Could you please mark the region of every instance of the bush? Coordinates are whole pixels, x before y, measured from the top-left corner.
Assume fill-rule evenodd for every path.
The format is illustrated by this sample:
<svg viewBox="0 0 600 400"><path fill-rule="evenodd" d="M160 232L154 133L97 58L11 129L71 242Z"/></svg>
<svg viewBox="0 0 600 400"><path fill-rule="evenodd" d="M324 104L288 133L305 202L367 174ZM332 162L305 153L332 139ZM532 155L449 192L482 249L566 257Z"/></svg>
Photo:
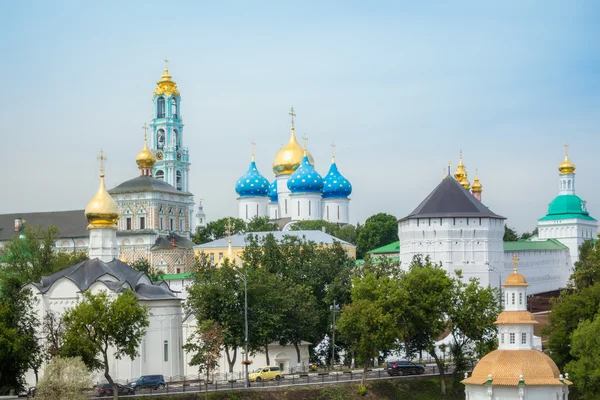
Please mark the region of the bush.
<svg viewBox="0 0 600 400"><path fill-rule="evenodd" d="M358 394L362 396L365 396L367 392L367 390L366 386L360 385L358 387Z"/></svg>
<svg viewBox="0 0 600 400"><path fill-rule="evenodd" d="M36 399L43 400L86 400L89 398L82 392L90 388L92 384L89 371L83 362L80 357L68 358L54 357L44 370L44 374L37 387Z"/></svg>

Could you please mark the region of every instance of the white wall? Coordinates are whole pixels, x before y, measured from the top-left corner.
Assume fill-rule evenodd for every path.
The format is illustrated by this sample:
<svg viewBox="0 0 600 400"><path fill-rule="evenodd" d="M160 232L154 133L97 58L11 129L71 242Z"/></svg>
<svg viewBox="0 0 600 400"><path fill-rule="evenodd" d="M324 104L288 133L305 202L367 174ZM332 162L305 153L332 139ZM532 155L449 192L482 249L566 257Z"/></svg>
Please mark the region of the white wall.
<svg viewBox="0 0 600 400"><path fill-rule="evenodd" d="M267 203L268 205L268 197L264 196L264 197L257 196L255 197L242 197L238 198L238 217L243 220L247 222L251 220L255 217L263 217L268 216Z"/></svg>
<svg viewBox="0 0 600 400"><path fill-rule="evenodd" d="M563 220L538 221L538 239L543 240L551 238L561 240L559 241L569 247L571 259L573 264L579 260L579 248L584 241L598 237L598 222L594 221L577 219L565 219Z"/></svg>
<svg viewBox="0 0 600 400"><path fill-rule="evenodd" d="M565 288L569 278L573 271L573 267L569 250L563 250L521 251L507 251L504 255L504 270L500 281L503 282L509 274L513 272L513 268L512 257L516 254L519 258L518 270L526 279L529 286L526 292L531 295L556 290L561 288ZM492 281L493 285L497 287L497 281ZM493 279L498 279L496 274Z"/></svg>
<svg viewBox="0 0 600 400"><path fill-rule="evenodd" d="M291 194L291 205L290 216L293 221L304 220L321 220L322 218L321 211L322 213L321 197L322 197L321 193L301 193L299 194Z"/></svg>
<svg viewBox="0 0 600 400"><path fill-rule="evenodd" d="M346 198L328 198L322 200L322 219L334 223L340 223L345 224L349 223L349 205L350 199Z"/></svg>
<svg viewBox="0 0 600 400"><path fill-rule="evenodd" d="M465 395L466 400L488 400L492 399L497 400L564 400L568 399L568 386L527 386L520 388L513 386L491 386L492 395L488 395L488 387L484 385L471 385L469 384L465 386ZM521 389L523 397L518 396ZM562 397L564 392L566 397Z"/></svg>

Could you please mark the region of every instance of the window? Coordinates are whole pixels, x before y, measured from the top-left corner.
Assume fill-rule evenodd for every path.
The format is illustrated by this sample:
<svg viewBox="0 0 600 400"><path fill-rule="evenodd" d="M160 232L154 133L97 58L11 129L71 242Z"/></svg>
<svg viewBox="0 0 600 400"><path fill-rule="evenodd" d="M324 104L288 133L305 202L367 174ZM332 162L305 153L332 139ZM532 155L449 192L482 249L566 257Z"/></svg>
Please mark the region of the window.
<svg viewBox="0 0 600 400"><path fill-rule="evenodd" d="M259 206L257 203L256 208L256 215L258 218L259 214Z"/></svg>
<svg viewBox="0 0 600 400"><path fill-rule="evenodd" d="M157 140L157 148L162 150L164 148L165 142L165 132L163 129L159 129L157 132L156 136Z"/></svg>
<svg viewBox="0 0 600 400"><path fill-rule="evenodd" d="M504 336L505 336L503 332L501 335L501 344L504 344L505 340Z"/></svg>
<svg viewBox="0 0 600 400"><path fill-rule="evenodd" d="M326 215L327 215L326 219L329 220L329 206L327 206L326 211Z"/></svg>
<svg viewBox="0 0 600 400"><path fill-rule="evenodd" d="M173 144L175 148L176 151L179 150L179 146L180 142L178 132L177 130L173 129Z"/></svg>
<svg viewBox="0 0 600 400"><path fill-rule="evenodd" d="M157 170L157 171L155 175L156 179L163 180L164 180L164 171L162 170Z"/></svg>
<svg viewBox="0 0 600 400"><path fill-rule="evenodd" d="M177 106L177 99L174 97L172 97L171 100L171 113L173 118L177 118L177 111L178 113Z"/></svg>
<svg viewBox="0 0 600 400"><path fill-rule="evenodd" d="M165 116L165 98L161 96L157 101L157 118L164 118Z"/></svg>
<svg viewBox="0 0 600 400"><path fill-rule="evenodd" d="M297 205L297 215L300 216L300 202L298 202Z"/></svg>
<svg viewBox="0 0 600 400"><path fill-rule="evenodd" d="M521 344L526 344L527 342L527 333L522 333L521 336Z"/></svg>
<svg viewBox="0 0 600 400"><path fill-rule="evenodd" d="M509 343L511 344L515 344L515 333L510 333L509 336Z"/></svg>
<svg viewBox="0 0 600 400"><path fill-rule="evenodd" d="M337 209L337 218L339 221L340 217L340 207L338 204Z"/></svg>
<svg viewBox="0 0 600 400"><path fill-rule="evenodd" d="M510 294L506 293L506 302L505 302L508 306L509 302L509 295Z"/></svg>
<svg viewBox="0 0 600 400"><path fill-rule="evenodd" d="M126 230L131 230L132 228L132 220L129 216L129 218L126 218Z"/></svg>
<svg viewBox="0 0 600 400"><path fill-rule="evenodd" d="M210 262L214 262L214 253L211 253L209 256Z"/></svg>
<svg viewBox="0 0 600 400"><path fill-rule="evenodd" d="M218 258L220 261L223 257L223 254L224 253L220 252L218 254Z"/></svg>
<svg viewBox="0 0 600 400"><path fill-rule="evenodd" d="M248 206L246 203L245 207L245 211L246 219L248 219Z"/></svg>
<svg viewBox="0 0 600 400"><path fill-rule="evenodd" d="M457 224L456 223L456 218L453 218L453 225Z"/></svg>
<svg viewBox="0 0 600 400"><path fill-rule="evenodd" d="M181 191L182 189L182 175L180 170L177 170L176 173L176 186L177 190Z"/></svg>
<svg viewBox="0 0 600 400"><path fill-rule="evenodd" d="M168 341L164 341L164 361L167 362L168 360Z"/></svg>
<svg viewBox="0 0 600 400"><path fill-rule="evenodd" d="M311 206L312 202L309 200L308 215L311 216Z"/></svg>
<svg viewBox="0 0 600 400"><path fill-rule="evenodd" d="M139 228L141 230L145 229L145 217L140 217L140 221Z"/></svg>
<svg viewBox="0 0 600 400"><path fill-rule="evenodd" d="M519 293L519 305L522 305L523 295L522 293Z"/></svg>
<svg viewBox="0 0 600 400"><path fill-rule="evenodd" d="M159 229L162 230L164 229L164 217L160 217L159 220Z"/></svg>
<svg viewBox="0 0 600 400"><path fill-rule="evenodd" d="M512 305L515 305L515 293L512 293Z"/></svg>
<svg viewBox="0 0 600 400"><path fill-rule="evenodd" d="M170 230L173 231L174 229L174 220L172 217L169 222L170 222Z"/></svg>
<svg viewBox="0 0 600 400"><path fill-rule="evenodd" d="M176 268L176 272L177 274L181 273L181 269L180 268Z"/></svg>
<svg viewBox="0 0 600 400"><path fill-rule="evenodd" d="M288 205L287 200L286 198L284 202L285 208L285 215L289 214L288 213Z"/></svg>

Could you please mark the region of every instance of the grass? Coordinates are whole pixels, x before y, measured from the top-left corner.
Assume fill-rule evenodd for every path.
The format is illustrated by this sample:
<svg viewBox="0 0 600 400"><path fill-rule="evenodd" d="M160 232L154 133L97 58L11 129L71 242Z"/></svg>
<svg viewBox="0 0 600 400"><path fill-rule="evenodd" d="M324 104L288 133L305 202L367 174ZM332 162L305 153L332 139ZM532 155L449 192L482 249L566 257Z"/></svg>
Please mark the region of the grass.
<svg viewBox="0 0 600 400"><path fill-rule="evenodd" d="M464 388L458 381L455 385L455 392L444 396L440 394L440 378L424 378L379 380L367 382L367 391L363 396L359 392L360 385L355 382L340 384L317 385L274 388L256 390L208 392L208 400L263 400L276 400L280 399L289 400L374 400L378 399L401 400L405 399L418 400L464 400ZM197 400L204 399L204 393L190 393L188 394L177 394L157 396L140 397L141 399L164 400Z"/></svg>

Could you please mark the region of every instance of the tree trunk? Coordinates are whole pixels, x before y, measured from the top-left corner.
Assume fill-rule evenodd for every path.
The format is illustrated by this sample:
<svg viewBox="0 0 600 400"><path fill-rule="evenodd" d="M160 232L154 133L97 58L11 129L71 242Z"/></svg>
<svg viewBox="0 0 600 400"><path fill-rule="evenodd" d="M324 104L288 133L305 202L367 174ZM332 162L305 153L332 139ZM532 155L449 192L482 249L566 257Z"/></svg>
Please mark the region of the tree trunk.
<svg viewBox="0 0 600 400"><path fill-rule="evenodd" d="M363 365L362 377L361 382L361 386L365 387L366 385L366 377L368 364L366 361Z"/></svg>
<svg viewBox="0 0 600 400"><path fill-rule="evenodd" d="M442 360L440 360L436 353L434 348L434 350L429 354L433 357L440 372L441 388L441 393L446 396L446 390L445 373L444 366Z"/></svg>
<svg viewBox="0 0 600 400"><path fill-rule="evenodd" d="M34 370L35 377L36 387L38 383L38 372L39 372L37 368L35 369Z"/></svg>
<svg viewBox="0 0 600 400"><path fill-rule="evenodd" d="M270 365L270 362L268 350L269 348L268 349L268 345L269 344L265 345L265 353L266 361L267 365Z"/></svg>
<svg viewBox="0 0 600 400"><path fill-rule="evenodd" d="M107 355L106 351L103 351L104 367L104 375L108 382L111 386L113 391L113 399L116 400L118 399L118 389L116 383L115 383L110 375L109 370L109 364Z"/></svg>
<svg viewBox="0 0 600 400"><path fill-rule="evenodd" d="M233 371L235 364L237 356L237 347L234 347L232 351L233 352L233 356L231 358L230 353L230 348L227 346L225 346L225 350L229 369L229 373L233 373L235 371ZM248 355L246 355L247 360L248 359Z"/></svg>
<svg viewBox="0 0 600 400"><path fill-rule="evenodd" d="M209 373L210 371L207 367L206 371L205 386L205 399L208 399L208 387Z"/></svg>
<svg viewBox="0 0 600 400"><path fill-rule="evenodd" d="M297 363L300 364L301 362L301 358L299 345L298 343L294 343L294 346L296 350L297 356Z"/></svg>

